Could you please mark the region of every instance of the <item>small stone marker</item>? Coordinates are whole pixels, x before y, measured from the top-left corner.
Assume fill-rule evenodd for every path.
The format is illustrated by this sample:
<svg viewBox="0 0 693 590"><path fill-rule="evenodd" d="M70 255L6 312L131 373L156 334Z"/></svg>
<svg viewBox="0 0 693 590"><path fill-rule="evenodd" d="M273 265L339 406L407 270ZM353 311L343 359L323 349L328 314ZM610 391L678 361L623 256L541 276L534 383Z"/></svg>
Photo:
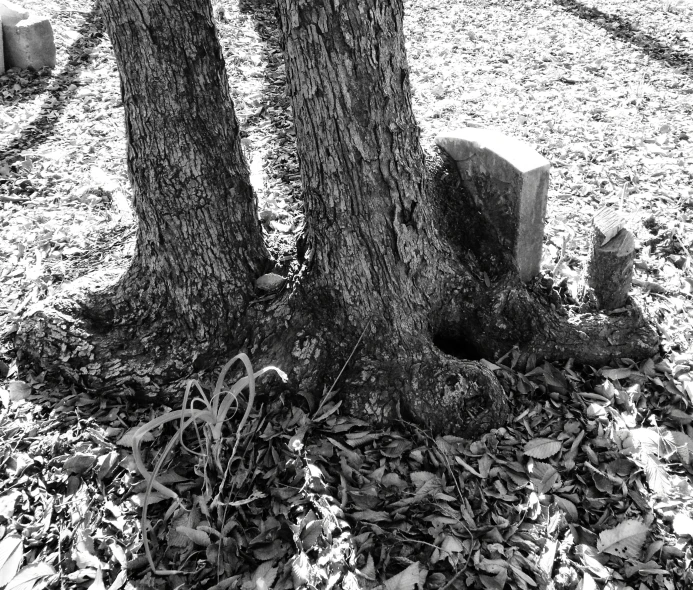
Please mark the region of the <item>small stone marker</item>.
<svg viewBox="0 0 693 590"><path fill-rule="evenodd" d="M52 27L48 17L34 14L15 4L6 0L0 0L0 20L2 24L2 32L4 51L4 65L8 68L14 67L39 69L46 66L55 68L56 62L56 51Z"/></svg>
<svg viewBox="0 0 693 590"><path fill-rule="evenodd" d="M629 230L625 228L625 221L615 209L610 207L604 207L597 212L593 219L593 227L589 261L587 271L587 283L593 290L600 308L608 311L620 308L626 303L631 286L634 260L635 256L635 245L633 236Z"/></svg>
<svg viewBox="0 0 693 590"><path fill-rule="evenodd" d="M456 162L465 189L471 194L477 205L498 228L498 234L515 257L521 279L528 282L539 273L540 269L549 178L550 163L527 143L508 136L498 131L480 128L461 128L438 136L434 142Z"/></svg>

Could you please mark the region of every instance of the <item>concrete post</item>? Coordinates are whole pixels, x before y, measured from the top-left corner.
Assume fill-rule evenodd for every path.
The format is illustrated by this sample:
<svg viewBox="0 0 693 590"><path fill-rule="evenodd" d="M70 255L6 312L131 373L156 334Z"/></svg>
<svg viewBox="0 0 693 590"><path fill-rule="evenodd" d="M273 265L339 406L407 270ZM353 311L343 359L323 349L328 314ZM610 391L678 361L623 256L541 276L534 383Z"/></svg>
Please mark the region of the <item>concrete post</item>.
<svg viewBox="0 0 693 590"><path fill-rule="evenodd" d="M2 24L2 35L4 39L4 63L6 67L32 68L39 69L46 66L55 68L56 62L56 51L52 27L49 19L44 16L33 14L20 6L5 0L0 0L0 20Z"/></svg>

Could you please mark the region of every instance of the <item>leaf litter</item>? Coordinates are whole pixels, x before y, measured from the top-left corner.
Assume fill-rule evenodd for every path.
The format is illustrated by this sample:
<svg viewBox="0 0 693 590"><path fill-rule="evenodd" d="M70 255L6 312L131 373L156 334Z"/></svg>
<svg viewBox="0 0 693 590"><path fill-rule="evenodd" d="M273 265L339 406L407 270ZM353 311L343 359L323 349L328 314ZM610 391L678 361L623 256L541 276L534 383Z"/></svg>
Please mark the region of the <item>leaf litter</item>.
<svg viewBox="0 0 693 590"><path fill-rule="evenodd" d="M177 493L179 502L146 493L129 446L137 427L176 409L137 406L130 397L95 399L37 375L18 375L7 340L0 350L0 470L0 586L31 588L301 588L594 588L675 589L693 586L693 393L691 236L693 151L691 147L693 8L689 2L536 0L528 2L408 0L406 21L415 110L426 142L444 129L462 125L495 127L529 142L552 162L544 263L546 287L562 294L584 271L590 216L606 203L620 208L639 242L635 288L657 320L664 342L663 355L638 364L625 359L610 368L544 364L517 371L512 356L489 364L504 385L514 407L512 422L474 441L428 435L407 422L380 431L340 414L338 396L313 393L311 400L283 391L260 391L247 425L245 442L227 473L183 451L164 464L158 479ZM53 72L8 71L0 80L0 315L0 333L11 335L17 317L62 284L98 268L121 269L132 250L134 222L129 206L117 70L100 18L89 1L25 1L52 17L58 50L58 65ZM293 264L295 235L302 227L298 166L278 34L271 6L217 2L214 7L268 245L285 268ZM159 566L184 572L164 578L148 573L139 520L145 500L149 506L149 536ZM146 462L151 466L176 429L168 423L142 440ZM241 416L232 417L223 433L232 442ZM190 450L201 440L188 433Z"/></svg>

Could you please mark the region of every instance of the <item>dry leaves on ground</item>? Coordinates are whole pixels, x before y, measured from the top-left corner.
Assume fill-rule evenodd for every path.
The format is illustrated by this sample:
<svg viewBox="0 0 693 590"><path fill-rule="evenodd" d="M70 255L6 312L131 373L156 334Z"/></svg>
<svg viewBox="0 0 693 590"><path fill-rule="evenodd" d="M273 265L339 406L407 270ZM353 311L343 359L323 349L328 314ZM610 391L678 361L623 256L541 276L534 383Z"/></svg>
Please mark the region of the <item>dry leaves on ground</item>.
<svg viewBox="0 0 693 590"><path fill-rule="evenodd" d="M556 272L542 284L564 296L583 270L590 216L605 203L621 208L639 241L637 289L656 318L663 337L663 355L639 364L626 360L614 367L530 366L523 373L512 368L512 354L503 362L489 363L510 395L515 409L511 423L475 441L444 437L433 439L409 423L378 431L340 414L338 398L261 392L249 420L243 447L226 472L183 451L164 467L160 479L181 501L146 494L129 447L134 429L171 409L139 407L127 398L95 399L64 384L46 383L42 376L18 376L6 339L0 354L0 510L0 586L32 588L301 588L544 588L677 589L692 586L693 480L692 225L693 10L687 1L471 0L467 2L408 0L406 23L415 109L426 142L446 128L467 124L495 127L529 142L552 162L544 268ZM92 2L35 0L24 3L51 16L58 45L58 66L51 74L11 71L0 78L0 332L6 337L23 311L71 279L101 267L122 268L131 252L134 224L128 202L121 106L114 58ZM292 266L295 234L302 229L294 132L285 90L285 74L272 7L252 2L215 2L215 12L269 246L287 271ZM144 501L149 501L149 536L160 566L184 572L157 578L146 570L139 519ZM175 431L169 424L154 432L145 446L150 467ZM232 441L240 416L226 424ZM194 451L200 439L190 434L186 444Z"/></svg>

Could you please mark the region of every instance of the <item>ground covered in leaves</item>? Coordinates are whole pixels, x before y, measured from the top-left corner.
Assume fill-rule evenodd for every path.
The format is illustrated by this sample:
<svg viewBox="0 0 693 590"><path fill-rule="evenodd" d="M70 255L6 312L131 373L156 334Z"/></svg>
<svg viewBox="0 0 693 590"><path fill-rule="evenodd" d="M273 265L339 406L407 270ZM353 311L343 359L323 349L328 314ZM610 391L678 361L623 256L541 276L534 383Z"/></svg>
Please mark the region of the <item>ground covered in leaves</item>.
<svg viewBox="0 0 693 590"><path fill-rule="evenodd" d="M98 12L90 0L32 0L24 3L51 16L58 48L58 66L51 72L8 71L0 80L0 533L0 589L61 588L359 588L412 589L515 588L674 590L693 588L693 259L693 4L688 0L502 0L408 0L406 25L416 113L427 145L442 130L465 125L493 127L526 140L552 162L544 262L545 286L578 290L585 262L590 218L601 205L618 206L639 241L635 292L655 317L662 336L662 354L639 364L625 359L613 367L533 366L521 373L513 368L513 353L491 364L513 402L511 423L477 440L432 438L409 423L378 431L340 414L336 391L303 396L259 390L251 407L238 397L216 431L210 422L184 431L180 444L160 462L160 479L178 498L147 489L135 465L141 457L151 469L181 425L172 419L144 435L140 457L130 447L138 426L171 413L171 408L138 407L131 398L97 399L40 375L17 375L11 336L23 314L69 281L101 267L122 268L132 250L134 226L125 171L123 117L114 58ZM245 1L215 3L215 12L267 240L281 267L292 264L294 235L302 226L298 172L282 59L272 8ZM174 572L160 576L149 571L140 520L145 501L155 567Z"/></svg>

